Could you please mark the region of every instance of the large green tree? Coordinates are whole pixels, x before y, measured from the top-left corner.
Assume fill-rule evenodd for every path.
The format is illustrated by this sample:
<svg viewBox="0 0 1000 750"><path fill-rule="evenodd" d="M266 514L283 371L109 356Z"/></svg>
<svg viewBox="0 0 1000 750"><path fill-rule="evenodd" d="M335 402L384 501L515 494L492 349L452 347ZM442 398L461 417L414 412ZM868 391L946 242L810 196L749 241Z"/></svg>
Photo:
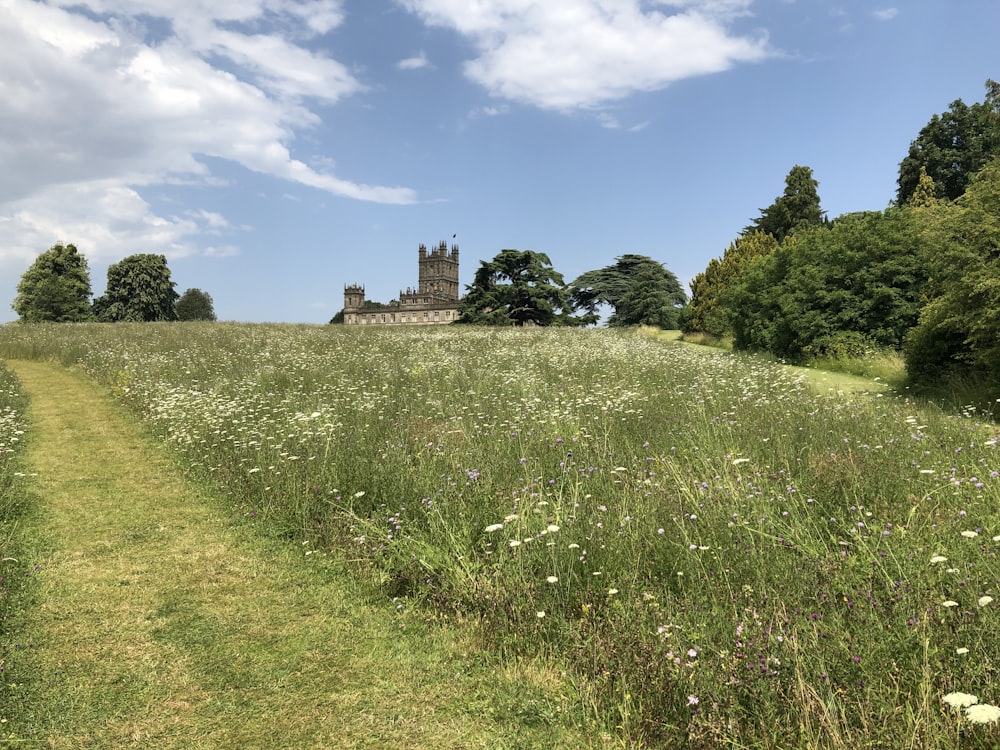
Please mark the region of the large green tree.
<svg viewBox="0 0 1000 750"><path fill-rule="evenodd" d="M212 296L198 288L192 288L185 291L175 304L176 319L180 321L216 321Z"/></svg>
<svg viewBox="0 0 1000 750"><path fill-rule="evenodd" d="M746 269L755 261L771 254L778 246L778 242L771 234L758 230L737 238L726 250L721 259L712 258L705 271L698 274L691 281L692 296L684 317L684 331L707 333L718 338L730 335L732 331L727 297L731 289L738 283Z"/></svg>
<svg viewBox="0 0 1000 750"><path fill-rule="evenodd" d="M108 268L106 292L94 301L94 310L99 320L106 322L135 321L139 322L168 321L177 319L175 304L179 298L172 280L165 256L154 254L136 254L125 258Z"/></svg>
<svg viewBox="0 0 1000 750"><path fill-rule="evenodd" d="M812 168L795 164L786 177L785 190L770 206L761 210L761 215L743 231L744 236L758 230L770 234L779 242L795 232L823 224L823 214L818 193L818 182L813 176Z"/></svg>
<svg viewBox="0 0 1000 750"><path fill-rule="evenodd" d="M576 309L585 311L596 319L598 306L605 303L614 309L607 325L614 326L649 325L668 329L677 328L679 314L687 299L682 287L676 276L660 263L646 256L631 253L619 257L613 265L583 273L569 285L572 303Z"/></svg>
<svg viewBox="0 0 1000 750"><path fill-rule="evenodd" d="M90 275L86 258L80 254L74 245L57 243L39 256L21 278L17 288L18 294L12 305L22 321L29 322L49 321L54 322L74 322L87 320L92 317L90 301L91 295Z"/></svg>
<svg viewBox="0 0 1000 750"><path fill-rule="evenodd" d="M918 383L942 384L953 378L971 378L983 381L1000 397L1000 160L999 156L985 166L971 181L964 195L953 204L916 210L923 232L931 240L923 259L934 279L929 291L929 301L921 312L919 323L909 336L905 350L908 374Z"/></svg>
<svg viewBox="0 0 1000 750"><path fill-rule="evenodd" d="M935 114L910 145L908 153L899 166L897 205L906 205L918 187L922 169L932 178L938 199L955 200L964 193L971 177L995 156L1000 155L1000 88L993 80L987 80L985 101L968 106L960 99L953 101L948 110L940 115Z"/></svg>
<svg viewBox="0 0 1000 750"><path fill-rule="evenodd" d="M541 326L564 325L583 325L591 321L588 317L579 318L574 316L571 300L561 274L554 270L550 260L546 254L528 250L504 249L490 261L482 261L459 306L460 316L458 322L482 325L511 326L537 325Z"/></svg>
<svg viewBox="0 0 1000 750"><path fill-rule="evenodd" d="M831 225L796 234L767 256L751 265L730 294L730 316L736 348L762 350L795 361L813 355L858 355L870 347L901 348L908 331L915 325L928 281L928 270L924 257L932 241L914 224L912 211L893 209L885 212L862 212L837 218Z"/></svg>

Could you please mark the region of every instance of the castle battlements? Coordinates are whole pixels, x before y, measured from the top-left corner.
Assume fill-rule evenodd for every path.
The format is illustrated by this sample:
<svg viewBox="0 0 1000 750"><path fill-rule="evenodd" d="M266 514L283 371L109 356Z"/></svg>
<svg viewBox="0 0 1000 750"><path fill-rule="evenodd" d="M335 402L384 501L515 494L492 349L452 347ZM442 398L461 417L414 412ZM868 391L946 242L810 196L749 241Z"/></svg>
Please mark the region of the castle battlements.
<svg viewBox="0 0 1000 750"><path fill-rule="evenodd" d="M366 300L364 287L356 284L345 286L344 297L344 323L350 325L421 325L453 323L458 317L457 304L460 296L459 281L459 249L457 244L453 244L450 249L445 241L441 241L438 246L429 250L425 244L418 245L418 286L401 291L398 299L385 304Z"/></svg>

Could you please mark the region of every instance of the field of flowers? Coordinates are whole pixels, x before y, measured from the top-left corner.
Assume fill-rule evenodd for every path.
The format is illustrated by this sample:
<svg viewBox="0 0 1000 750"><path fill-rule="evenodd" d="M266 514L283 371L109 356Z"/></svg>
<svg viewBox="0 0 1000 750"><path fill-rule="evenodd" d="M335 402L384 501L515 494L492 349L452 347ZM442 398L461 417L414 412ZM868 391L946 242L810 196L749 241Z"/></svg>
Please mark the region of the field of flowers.
<svg viewBox="0 0 1000 750"><path fill-rule="evenodd" d="M8 626L9 609L17 607L16 600L24 582L25 571L20 559L18 532L19 523L26 509L23 487L23 475L18 459L25 432L24 413L27 405L16 378L0 365L0 644ZM0 675L2 675L6 657L4 650L0 645ZM0 700L4 691L0 680Z"/></svg>
<svg viewBox="0 0 1000 750"><path fill-rule="evenodd" d="M931 747L992 747L1000 740L1000 559L1000 434L989 416L970 409L951 415L894 395L816 393L787 369L758 360L655 341L624 331L445 329L386 330L222 324L2 326L0 354L10 357L50 357L84 368L172 445L186 471L223 489L241 519L301 544L304 554L341 554L401 607L425 607L430 615L471 620L500 659L541 652L566 665L609 730L638 744L696 747Z"/></svg>

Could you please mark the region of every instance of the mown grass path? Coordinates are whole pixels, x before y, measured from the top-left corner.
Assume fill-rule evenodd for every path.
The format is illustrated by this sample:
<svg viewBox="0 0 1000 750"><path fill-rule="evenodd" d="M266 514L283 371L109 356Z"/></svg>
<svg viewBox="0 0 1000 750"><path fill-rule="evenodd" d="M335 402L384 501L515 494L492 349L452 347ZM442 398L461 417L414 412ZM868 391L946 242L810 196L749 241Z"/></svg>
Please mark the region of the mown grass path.
<svg viewBox="0 0 1000 750"><path fill-rule="evenodd" d="M369 598L325 556L304 554L309 548L265 539L227 517L224 506L181 477L167 452L144 434L136 422L89 383L54 364L16 361L11 364L32 399L27 459L40 509L31 529L38 544L38 608L25 614L27 650L19 701L0 730L0 746L70 748L425 748L582 747L590 744L565 729L566 689L543 668L490 670L464 637L449 627L432 627Z"/></svg>

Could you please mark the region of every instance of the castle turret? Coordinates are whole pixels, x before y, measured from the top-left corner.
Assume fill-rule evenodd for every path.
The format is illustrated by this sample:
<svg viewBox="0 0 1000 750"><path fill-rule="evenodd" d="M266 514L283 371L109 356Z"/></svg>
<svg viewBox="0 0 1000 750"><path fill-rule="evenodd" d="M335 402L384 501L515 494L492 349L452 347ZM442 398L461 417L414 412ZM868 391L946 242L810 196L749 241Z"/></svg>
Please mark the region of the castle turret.
<svg viewBox="0 0 1000 750"><path fill-rule="evenodd" d="M365 287L354 284L345 286L344 297L344 308L345 312L351 310L359 310L364 306L365 298Z"/></svg>
<svg viewBox="0 0 1000 750"><path fill-rule="evenodd" d="M426 246L420 244L418 256L419 270L419 281L418 288L420 292L432 294L440 300L452 302L459 299L458 244L453 245L449 255L446 241L441 241L438 246L428 254Z"/></svg>

